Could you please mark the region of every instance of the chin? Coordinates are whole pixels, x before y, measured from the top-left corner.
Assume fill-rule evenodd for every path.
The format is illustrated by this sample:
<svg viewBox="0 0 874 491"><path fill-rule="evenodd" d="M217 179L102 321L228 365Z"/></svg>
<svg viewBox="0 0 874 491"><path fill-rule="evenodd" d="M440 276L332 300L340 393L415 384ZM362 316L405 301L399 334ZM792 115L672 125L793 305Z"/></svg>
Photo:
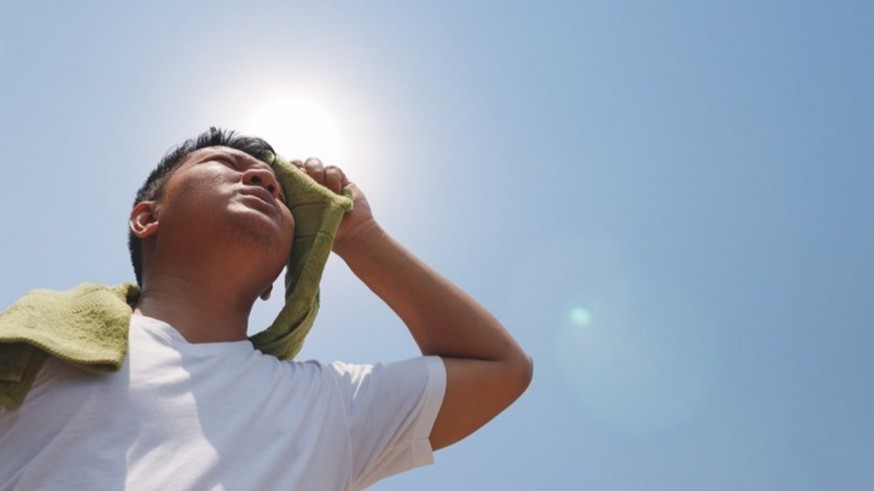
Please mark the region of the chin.
<svg viewBox="0 0 874 491"><path fill-rule="evenodd" d="M286 263L291 247L291 240L278 231L275 224L262 222L258 223L250 219L248 220L237 220L232 228L234 237L244 244L247 244L253 248L253 252L263 257L274 257L282 258L282 266Z"/></svg>

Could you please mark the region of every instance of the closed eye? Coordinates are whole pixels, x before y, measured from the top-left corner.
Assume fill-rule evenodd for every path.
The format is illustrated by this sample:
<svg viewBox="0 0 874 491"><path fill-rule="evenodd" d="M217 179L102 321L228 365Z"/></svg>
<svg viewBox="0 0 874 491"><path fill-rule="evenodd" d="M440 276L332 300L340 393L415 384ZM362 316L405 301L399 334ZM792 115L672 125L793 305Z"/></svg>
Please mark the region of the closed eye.
<svg viewBox="0 0 874 491"><path fill-rule="evenodd" d="M239 171L241 170L236 160L226 156L216 156L215 160L232 168Z"/></svg>

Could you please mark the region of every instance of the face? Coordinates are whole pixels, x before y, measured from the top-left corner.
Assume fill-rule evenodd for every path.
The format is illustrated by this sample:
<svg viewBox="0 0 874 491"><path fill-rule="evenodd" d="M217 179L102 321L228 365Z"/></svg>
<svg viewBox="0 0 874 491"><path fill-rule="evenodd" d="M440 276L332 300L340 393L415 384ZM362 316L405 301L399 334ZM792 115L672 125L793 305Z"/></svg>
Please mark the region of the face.
<svg viewBox="0 0 874 491"><path fill-rule="evenodd" d="M184 248L207 242L229 250L248 250L275 267L277 275L286 262L292 243L294 228L293 217L284 202L283 190L270 166L241 151L226 147L210 147L193 152L172 174L165 184L161 197L155 202L155 212L163 240L170 242L177 238Z"/></svg>

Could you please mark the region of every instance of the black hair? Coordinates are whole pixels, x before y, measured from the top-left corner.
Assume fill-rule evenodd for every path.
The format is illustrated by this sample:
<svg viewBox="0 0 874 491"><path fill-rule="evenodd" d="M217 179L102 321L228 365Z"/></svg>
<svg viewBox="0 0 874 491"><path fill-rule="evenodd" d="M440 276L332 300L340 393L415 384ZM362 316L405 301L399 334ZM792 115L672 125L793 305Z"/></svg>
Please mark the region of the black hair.
<svg viewBox="0 0 874 491"><path fill-rule="evenodd" d="M210 126L209 130L176 146L164 156L137 192L133 206L145 201L151 201L160 198L165 184L174 170L193 152L205 148L215 146L225 146L242 151L259 160L264 160L267 153L276 153L271 145L261 138L247 136ZM138 238L129 229L128 238L128 247L138 286L142 287L142 239Z"/></svg>

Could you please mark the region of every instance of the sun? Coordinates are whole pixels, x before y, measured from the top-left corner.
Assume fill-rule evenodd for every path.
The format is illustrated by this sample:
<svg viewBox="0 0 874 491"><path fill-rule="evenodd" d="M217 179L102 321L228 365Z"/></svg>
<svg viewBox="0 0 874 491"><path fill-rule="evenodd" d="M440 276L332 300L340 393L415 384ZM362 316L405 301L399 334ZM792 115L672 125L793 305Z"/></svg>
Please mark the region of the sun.
<svg viewBox="0 0 874 491"><path fill-rule="evenodd" d="M300 97L291 97L274 100L258 109L244 129L245 133L263 138L270 143L279 154L288 159L304 159L315 156L328 165L342 164L344 157L339 130L329 112L313 100Z"/></svg>

